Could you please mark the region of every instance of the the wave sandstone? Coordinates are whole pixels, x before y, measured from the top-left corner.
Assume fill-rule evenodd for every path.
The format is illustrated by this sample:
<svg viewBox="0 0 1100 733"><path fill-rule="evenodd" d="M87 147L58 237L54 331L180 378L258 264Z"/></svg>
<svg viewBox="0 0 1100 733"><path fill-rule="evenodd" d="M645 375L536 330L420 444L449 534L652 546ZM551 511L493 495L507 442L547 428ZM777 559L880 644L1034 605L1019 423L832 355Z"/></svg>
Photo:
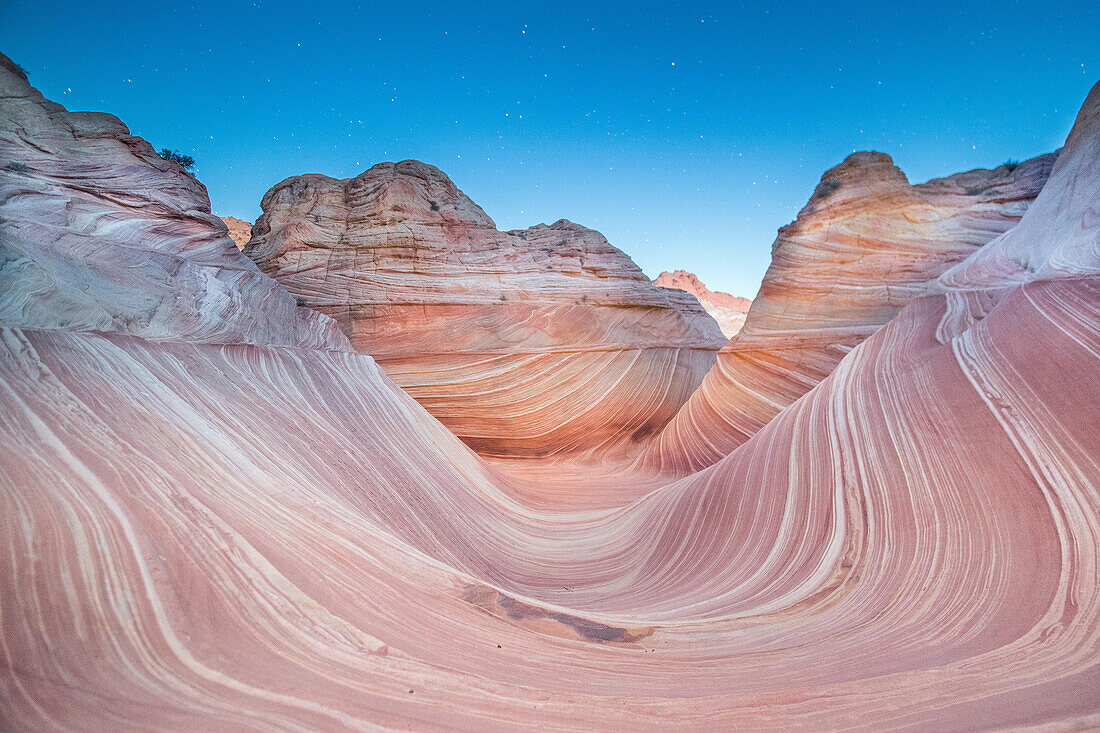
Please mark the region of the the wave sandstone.
<svg viewBox="0 0 1100 733"><path fill-rule="evenodd" d="M740 330L744 323L751 304L750 300L740 297L736 297L724 292L712 292L692 273L682 270L673 272L662 272L652 283L660 287L683 290L695 296L703 307L716 321L727 339L734 337Z"/></svg>
<svg viewBox="0 0 1100 733"><path fill-rule="evenodd" d="M645 462L687 472L704 468L728 454L829 374L852 348L891 320L908 301L938 291L937 277L1016 224L1045 183L1057 155L1051 154L990 170L976 170L912 186L886 154L860 151L825 173L813 195L794 222L781 229L773 247L772 262L740 332L721 350L716 363L690 400L647 451Z"/></svg>
<svg viewBox="0 0 1100 733"><path fill-rule="evenodd" d="M213 223L191 178L144 152L124 158L115 122L104 136L73 136L83 118L41 101L0 56L0 139L4 153L0 200L23 214L4 230L4 304L0 318L0 727L6 730L290 730L896 729L1096 728L1100 723L1100 222L1100 85L1094 89L1045 188L1018 226L942 278L943 293L915 297L886 325L851 349L827 376L735 450L708 468L610 510L546 511L515 502L498 473L390 381L369 357L316 336L327 318L279 308L280 298L242 302L260 312L220 314L226 325L197 333L192 315L217 310L206 291L166 300L161 276L199 267L209 286L244 298L271 291ZM166 317L96 329L106 314L134 313L137 301L159 303ZM82 203L69 223L48 215L61 204L51 191ZM55 242L81 243L112 228L61 265ZM82 175L104 161L116 189ZM613 483L594 479L591 490L615 492Z"/></svg>
<svg viewBox="0 0 1100 733"><path fill-rule="evenodd" d="M379 164L354 179L340 180L311 174L285 180L266 193L246 254L306 305L335 319L358 350L374 357L392 379L478 452L489 455L531 456L624 449L662 428L698 385L725 341L718 327L690 294L654 287L635 264L597 232L564 220L513 232L499 232L490 218L437 168L414 161Z"/></svg>

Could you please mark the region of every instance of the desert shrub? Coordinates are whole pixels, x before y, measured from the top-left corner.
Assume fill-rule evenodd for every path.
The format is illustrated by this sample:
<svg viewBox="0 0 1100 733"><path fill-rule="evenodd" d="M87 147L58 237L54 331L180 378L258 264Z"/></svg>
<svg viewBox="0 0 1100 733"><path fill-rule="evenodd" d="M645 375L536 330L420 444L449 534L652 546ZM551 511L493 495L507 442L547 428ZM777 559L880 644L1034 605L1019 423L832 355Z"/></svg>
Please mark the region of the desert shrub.
<svg viewBox="0 0 1100 733"><path fill-rule="evenodd" d="M1010 172L1015 170L1019 166L1020 160L1010 159L1006 160L1003 166L1007 168Z"/></svg>
<svg viewBox="0 0 1100 733"><path fill-rule="evenodd" d="M193 170L195 163L193 157L183 154L178 151L166 148L162 148L158 153L163 159L175 162L186 170Z"/></svg>
<svg viewBox="0 0 1100 733"><path fill-rule="evenodd" d="M14 162L10 162L5 166L7 170L14 172L21 173L27 173L32 170L29 166L20 162L16 162L12 161Z"/></svg>

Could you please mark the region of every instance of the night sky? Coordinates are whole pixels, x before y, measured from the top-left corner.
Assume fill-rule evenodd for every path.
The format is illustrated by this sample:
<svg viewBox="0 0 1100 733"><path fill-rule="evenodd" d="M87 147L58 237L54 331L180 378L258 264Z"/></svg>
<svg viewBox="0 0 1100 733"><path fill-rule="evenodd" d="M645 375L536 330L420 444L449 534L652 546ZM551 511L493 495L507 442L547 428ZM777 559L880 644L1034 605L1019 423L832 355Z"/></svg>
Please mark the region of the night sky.
<svg viewBox="0 0 1100 733"><path fill-rule="evenodd" d="M776 229L794 218L824 171L858 148L889 153L913 182L1044 153L1060 146L1087 91L1100 76L1100 2L1006 2L843 3L524 3L176 2L121 3L0 0L0 49L28 70L32 84L66 107L113 112L154 146L174 148L193 156L216 213L254 220L264 191L287 176L313 171L348 178L381 161L414 158L439 166L505 230L565 218L598 229L654 277L664 269L688 268L712 288L752 297L767 266Z"/></svg>

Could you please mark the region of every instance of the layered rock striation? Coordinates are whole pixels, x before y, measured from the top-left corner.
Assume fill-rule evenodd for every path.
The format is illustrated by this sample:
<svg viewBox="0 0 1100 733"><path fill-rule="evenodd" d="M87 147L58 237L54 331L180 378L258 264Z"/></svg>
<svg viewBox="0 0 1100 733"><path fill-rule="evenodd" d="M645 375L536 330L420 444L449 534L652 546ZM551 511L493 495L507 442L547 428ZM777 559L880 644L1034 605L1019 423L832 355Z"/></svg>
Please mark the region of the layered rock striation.
<svg viewBox="0 0 1100 733"><path fill-rule="evenodd" d="M824 174L818 187L795 221L781 229L774 244L772 262L740 332L724 347L702 386L647 451L643 461L678 471L699 470L729 453L830 373L851 349L897 315L902 307L916 298L939 291L938 277L1017 224L1044 184L1058 155L1052 153L1015 165L963 173L913 186L885 153L858 152Z"/></svg>
<svg viewBox="0 0 1100 733"><path fill-rule="evenodd" d="M654 286L682 290L695 296L706 311L715 319L726 338L733 338L740 330L743 325L751 304L749 299L733 296L724 292L712 292L692 273L680 269L673 272L662 272L653 282Z"/></svg>
<svg viewBox="0 0 1100 733"><path fill-rule="evenodd" d="M339 180L319 175L296 176L275 186L265 196L246 254L306 305L335 319L357 350L372 355L392 379L478 452L488 455L533 456L624 450L662 427L697 386L724 340L718 327L690 294L654 287L635 264L597 232L564 220L510 232L499 232L490 218L437 168L414 161L379 164L353 179Z"/></svg>

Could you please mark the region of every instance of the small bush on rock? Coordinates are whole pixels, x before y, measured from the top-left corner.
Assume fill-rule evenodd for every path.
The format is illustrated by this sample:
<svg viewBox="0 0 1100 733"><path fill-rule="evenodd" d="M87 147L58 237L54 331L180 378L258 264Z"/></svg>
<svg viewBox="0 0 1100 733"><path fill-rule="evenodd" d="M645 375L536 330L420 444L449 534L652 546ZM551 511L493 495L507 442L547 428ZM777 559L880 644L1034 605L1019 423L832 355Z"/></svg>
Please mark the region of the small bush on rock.
<svg viewBox="0 0 1100 733"><path fill-rule="evenodd" d="M177 163L186 170L190 171L194 168L195 162L193 157L183 154L178 151L163 148L159 151L159 155L166 160L172 161Z"/></svg>

